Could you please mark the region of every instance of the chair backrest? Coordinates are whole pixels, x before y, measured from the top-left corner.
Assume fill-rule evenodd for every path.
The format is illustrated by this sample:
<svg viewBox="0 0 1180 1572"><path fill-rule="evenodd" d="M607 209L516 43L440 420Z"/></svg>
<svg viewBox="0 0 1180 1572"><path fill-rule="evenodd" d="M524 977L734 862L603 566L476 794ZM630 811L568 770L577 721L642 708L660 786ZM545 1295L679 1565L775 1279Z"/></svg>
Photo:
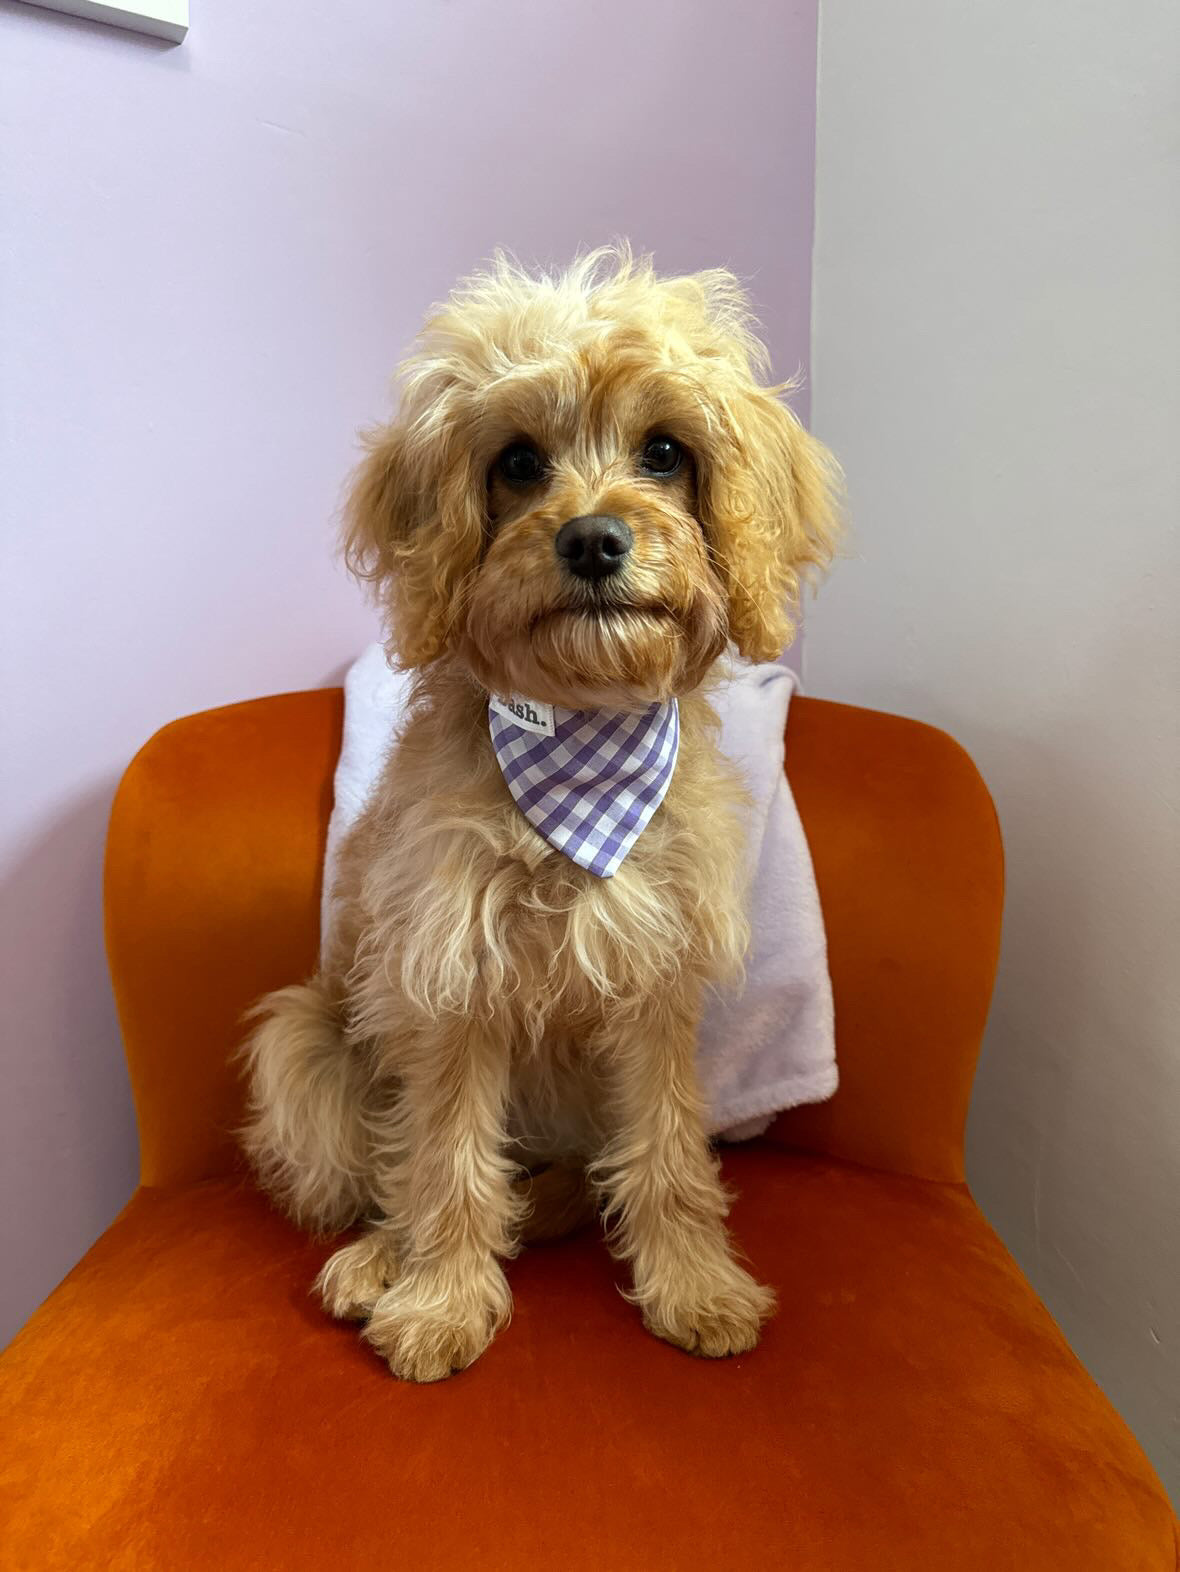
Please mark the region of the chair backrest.
<svg viewBox="0 0 1180 1572"><path fill-rule="evenodd" d="M108 839L105 892L107 949L140 1127L142 1181L150 1186L186 1182L229 1171L237 1162L233 1133L241 1114L241 1081L232 1053L243 1035L243 1014L264 992L308 975L316 961L322 860L342 718L342 694L336 688L272 697L193 715L161 729L132 761L116 794ZM1003 862L992 803L970 759L947 735L912 721L820 701L795 699L788 729L787 769L811 845L825 915L836 1006L840 1090L828 1104L780 1116L774 1139L881 1167L947 1181L962 1178L964 1118L997 961Z"/></svg>

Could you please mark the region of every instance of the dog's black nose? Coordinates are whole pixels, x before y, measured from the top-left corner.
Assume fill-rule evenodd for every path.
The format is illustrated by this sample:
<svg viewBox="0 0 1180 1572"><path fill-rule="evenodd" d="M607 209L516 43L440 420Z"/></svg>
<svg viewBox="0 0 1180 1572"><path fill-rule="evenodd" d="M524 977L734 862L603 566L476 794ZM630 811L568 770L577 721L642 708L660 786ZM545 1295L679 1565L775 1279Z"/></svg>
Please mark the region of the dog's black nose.
<svg viewBox="0 0 1180 1572"><path fill-rule="evenodd" d="M633 532L622 519L607 515L587 515L573 518L566 522L557 533L554 543L556 553L570 571L581 578L592 580L604 578L620 570L633 544Z"/></svg>

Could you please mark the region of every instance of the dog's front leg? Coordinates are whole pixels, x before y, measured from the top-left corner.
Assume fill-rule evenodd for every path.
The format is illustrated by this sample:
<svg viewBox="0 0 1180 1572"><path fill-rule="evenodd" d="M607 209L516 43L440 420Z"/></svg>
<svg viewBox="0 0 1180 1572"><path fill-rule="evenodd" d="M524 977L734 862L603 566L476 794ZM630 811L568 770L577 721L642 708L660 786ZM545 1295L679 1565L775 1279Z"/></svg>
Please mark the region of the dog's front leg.
<svg viewBox="0 0 1180 1572"><path fill-rule="evenodd" d="M399 1045L398 1066L404 1101L399 1113L400 1136L404 1146L398 1190L401 1216L396 1219L407 1247L400 1275L375 1305L364 1335L402 1378L423 1382L439 1380L473 1363L511 1312L510 1292L498 1258L512 1253L516 1207L511 1188L513 1166L504 1154L509 1055L502 1037L480 1022L450 1018L415 1033L411 1042Z"/></svg>
<svg viewBox="0 0 1180 1572"><path fill-rule="evenodd" d="M594 1171L614 1220L613 1242L618 1253L632 1264L634 1296L649 1331L693 1353L713 1358L748 1350L757 1343L761 1325L773 1308L774 1296L736 1263L724 1219L729 1206L706 1135L695 1066L698 1001L687 988L688 997L658 996L608 1022L601 1038L616 1131Z"/></svg>

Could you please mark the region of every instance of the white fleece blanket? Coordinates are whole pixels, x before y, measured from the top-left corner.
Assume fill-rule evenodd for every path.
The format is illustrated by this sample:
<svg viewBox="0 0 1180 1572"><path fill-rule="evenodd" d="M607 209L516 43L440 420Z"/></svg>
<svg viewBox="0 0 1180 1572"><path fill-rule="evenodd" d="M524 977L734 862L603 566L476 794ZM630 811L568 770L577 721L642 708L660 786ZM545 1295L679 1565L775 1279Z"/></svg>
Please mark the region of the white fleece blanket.
<svg viewBox="0 0 1180 1572"><path fill-rule="evenodd" d="M796 676L784 666L735 664L714 700L722 721L722 749L742 770L752 801L749 823L751 945L743 987L716 991L707 1002L699 1033L698 1066L710 1111L710 1132L738 1141L762 1133L776 1111L829 1098L837 1086L832 994L827 965L825 934L813 869L805 836L783 769L785 728ZM321 930L326 939L332 920L332 893L337 848L373 789L395 737L408 693L410 677L390 669L381 645L373 644L358 658L346 676L342 748L335 775L335 799L328 832Z"/></svg>

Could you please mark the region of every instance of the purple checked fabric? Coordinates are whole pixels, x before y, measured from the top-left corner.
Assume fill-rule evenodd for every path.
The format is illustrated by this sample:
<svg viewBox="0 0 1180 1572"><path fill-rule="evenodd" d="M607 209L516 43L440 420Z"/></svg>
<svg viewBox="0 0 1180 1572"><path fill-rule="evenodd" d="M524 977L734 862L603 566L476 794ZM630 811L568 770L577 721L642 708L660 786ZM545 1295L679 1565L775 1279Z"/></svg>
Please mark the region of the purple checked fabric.
<svg viewBox="0 0 1180 1572"><path fill-rule="evenodd" d="M613 876L665 797L676 763L679 745L679 714L676 700L657 702L638 712L574 711L513 699L489 704L490 733L496 756L512 796L526 818L549 844L601 879ZM516 714L532 720L532 725L519 724Z"/></svg>

